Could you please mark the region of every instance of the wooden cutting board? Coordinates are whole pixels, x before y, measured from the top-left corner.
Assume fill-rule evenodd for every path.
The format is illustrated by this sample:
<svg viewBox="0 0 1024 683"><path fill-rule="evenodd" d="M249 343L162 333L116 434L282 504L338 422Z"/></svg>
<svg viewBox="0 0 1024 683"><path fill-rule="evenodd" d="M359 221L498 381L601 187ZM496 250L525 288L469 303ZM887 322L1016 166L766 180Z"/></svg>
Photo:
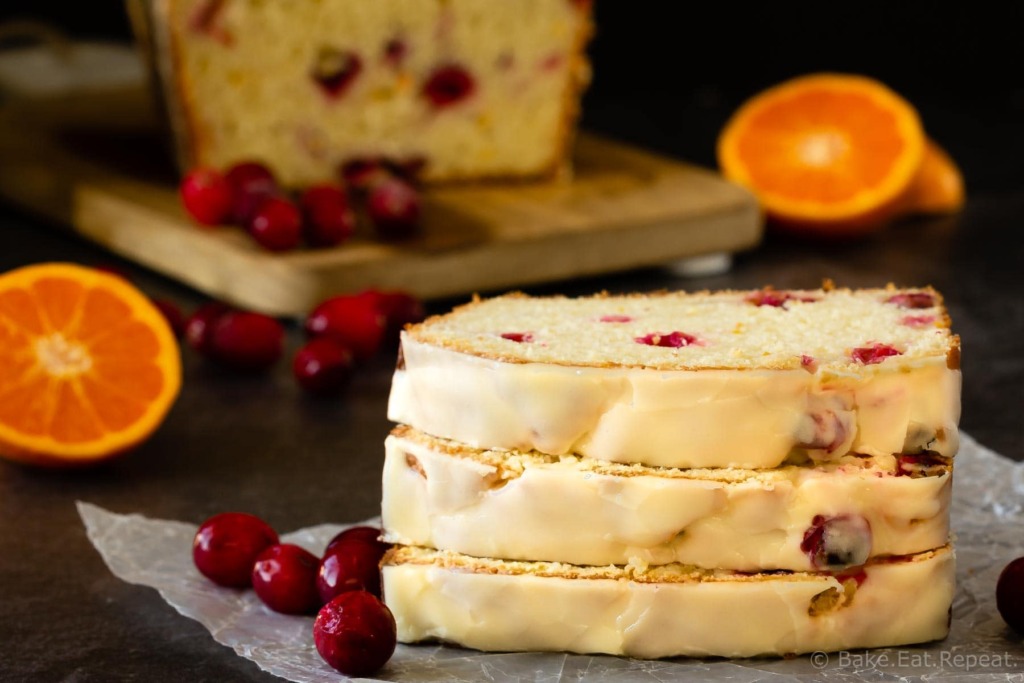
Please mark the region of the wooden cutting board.
<svg viewBox="0 0 1024 683"><path fill-rule="evenodd" d="M303 315L327 295L370 287L406 289L426 298L482 292L666 263L692 256L750 248L759 242L763 227L755 201L748 193L707 171L596 136L581 135L575 149L575 179L561 183L433 189L424 194L424 235L401 245L376 242L368 232L337 248L274 254L264 251L237 228L201 229L191 222L178 203L174 173L147 95L139 87L6 103L0 111L0 195L28 209L44 215L115 252L222 299L275 315Z"/></svg>

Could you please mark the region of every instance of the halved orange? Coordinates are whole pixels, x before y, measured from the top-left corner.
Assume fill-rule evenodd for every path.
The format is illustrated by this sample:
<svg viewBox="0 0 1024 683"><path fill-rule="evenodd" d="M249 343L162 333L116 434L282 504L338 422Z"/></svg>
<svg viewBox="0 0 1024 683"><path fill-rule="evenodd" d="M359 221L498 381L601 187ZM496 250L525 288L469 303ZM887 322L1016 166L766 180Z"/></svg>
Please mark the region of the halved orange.
<svg viewBox="0 0 1024 683"><path fill-rule="evenodd" d="M121 277L71 264L43 264L25 267L0 275L0 456L29 463L59 466L89 464L123 452L147 438L162 423L181 386L180 355L177 342L164 317L146 296Z"/></svg>
<svg viewBox="0 0 1024 683"><path fill-rule="evenodd" d="M900 210L900 200L920 168L925 152L925 135L918 114L906 100L880 82L863 76L826 73L796 78L762 92L744 103L726 124L718 140L718 159L723 175L753 192L770 218L778 224L823 234L844 235L866 232L879 227Z"/></svg>
<svg viewBox="0 0 1024 683"><path fill-rule="evenodd" d="M903 196L904 210L908 213L952 213L961 209L965 201L965 191L963 177L957 165L945 150L930 138L927 142L923 162L910 186Z"/></svg>

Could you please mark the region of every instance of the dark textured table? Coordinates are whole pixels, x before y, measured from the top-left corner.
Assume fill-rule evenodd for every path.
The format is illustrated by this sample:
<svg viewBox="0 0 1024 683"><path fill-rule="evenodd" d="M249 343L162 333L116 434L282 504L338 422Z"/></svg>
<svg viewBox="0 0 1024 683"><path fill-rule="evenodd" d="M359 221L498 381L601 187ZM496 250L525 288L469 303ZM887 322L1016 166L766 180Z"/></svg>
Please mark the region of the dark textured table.
<svg viewBox="0 0 1024 683"><path fill-rule="evenodd" d="M356 521L378 514L383 439L390 428L384 415L393 361L382 357L360 372L344 399L313 401L301 396L285 361L263 376L240 376L219 370L184 350L184 390L165 424L152 439L126 458L88 471L41 471L0 462L0 681L279 681L217 643L197 623L177 614L151 589L125 584L112 576L86 538L73 503L83 499L115 511L195 522L222 510L253 510L282 531L328 521ZM963 428L982 443L1014 459L1024 459L1024 274L1024 137L1017 133L1022 105L1019 99L985 103L919 102L932 134L943 141L962 165L968 181L969 204L959 217L909 220L863 242L818 245L772 238L757 250L739 256L730 273L685 281L660 268L553 285L532 291L575 293L680 288L816 287L826 276L845 286L932 284L943 291L963 347ZM710 166L714 136L736 101L711 90L686 101L633 100L589 103L586 122L592 128ZM0 271L35 262L57 260L118 265L149 295L172 298L190 311L204 299L200 294L127 263L10 207L0 207ZM289 351L300 343L299 329L290 328ZM436 313L456 302L432 302Z"/></svg>

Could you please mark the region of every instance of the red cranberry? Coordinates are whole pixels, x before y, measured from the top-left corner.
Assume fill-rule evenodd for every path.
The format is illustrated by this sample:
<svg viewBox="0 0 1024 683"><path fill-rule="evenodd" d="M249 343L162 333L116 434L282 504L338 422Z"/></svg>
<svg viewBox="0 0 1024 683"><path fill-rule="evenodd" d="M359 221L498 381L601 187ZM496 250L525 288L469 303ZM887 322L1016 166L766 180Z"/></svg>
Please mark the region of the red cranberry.
<svg viewBox="0 0 1024 683"><path fill-rule="evenodd" d="M206 35L224 45L231 45L233 41L232 33L221 25L220 17L224 4L224 0L206 0L197 6L188 19L188 25L189 29Z"/></svg>
<svg viewBox="0 0 1024 683"><path fill-rule="evenodd" d="M541 60L539 66L541 71L552 71L561 68L566 60L564 55L560 53L556 53L547 56L547 57Z"/></svg>
<svg viewBox="0 0 1024 683"><path fill-rule="evenodd" d="M387 547L377 541L366 542L356 537L335 542L330 551L322 559L317 577L317 587L321 599L324 604L343 591L364 590L380 597L381 592L379 565Z"/></svg>
<svg viewBox="0 0 1024 683"><path fill-rule="evenodd" d="M316 589L316 575L319 562L317 557L299 546L291 544L277 544L265 549L257 558L251 569L253 587L258 597L272 610L287 614L312 614L320 604Z"/></svg>
<svg viewBox="0 0 1024 683"><path fill-rule="evenodd" d="M153 299L152 303L162 314L176 337L181 338L185 331L186 322L183 314L180 308L172 301L165 299Z"/></svg>
<svg viewBox="0 0 1024 683"><path fill-rule="evenodd" d="M311 74L313 79L326 95L332 98L340 98L350 87L362 70L362 61L355 52L328 47L322 47L318 53Z"/></svg>
<svg viewBox="0 0 1024 683"><path fill-rule="evenodd" d="M820 413L813 413L809 415L814 424L813 436L809 440L798 444L802 448L818 450L823 449L828 453L833 453L845 442L848 432L846 423L830 409Z"/></svg>
<svg viewBox="0 0 1024 683"><path fill-rule="evenodd" d="M533 334L529 332L506 332L500 334L500 338L519 343L531 343L535 340Z"/></svg>
<svg viewBox="0 0 1024 683"><path fill-rule="evenodd" d="M231 218L234 223L241 226L247 225L251 217L259 206L266 198L278 195L280 191L278 184L272 172L263 164L253 161L244 161L230 167L225 176L231 189L232 199Z"/></svg>
<svg viewBox="0 0 1024 683"><path fill-rule="evenodd" d="M864 564L870 556L872 541L871 525L860 515L842 515L831 517L816 515L812 521L812 526L806 530L801 543L801 550L807 554L813 566L818 570L837 571Z"/></svg>
<svg viewBox="0 0 1024 683"><path fill-rule="evenodd" d="M394 66L401 64L408 52L408 45L402 40L398 38L392 38L385 44L383 52L385 63Z"/></svg>
<svg viewBox="0 0 1024 683"><path fill-rule="evenodd" d="M219 362L243 370L261 370L273 365L283 353L284 331L280 323L273 318L259 313L244 311L229 311L219 318L213 327L210 340L210 355Z"/></svg>
<svg viewBox="0 0 1024 683"><path fill-rule="evenodd" d="M197 351L204 355L211 355L212 347L211 348L212 331L215 324L222 316L232 310L229 306L223 303L214 301L204 304L191 315L185 325L185 338L188 344Z"/></svg>
<svg viewBox="0 0 1024 683"><path fill-rule="evenodd" d="M195 566L205 576L219 585L231 587L250 587L253 564L265 549L278 543L278 534L265 522L252 514L229 512L216 515L208 519L199 527L193 542L193 558Z"/></svg>
<svg viewBox="0 0 1024 683"><path fill-rule="evenodd" d="M605 323L626 323L630 322L634 319L627 315L610 314L612 315L605 315L600 317L599 321Z"/></svg>
<svg viewBox="0 0 1024 683"><path fill-rule="evenodd" d="M324 552L324 556L328 555L337 546L342 543L354 541L378 545L382 555L391 545L379 540L382 534L382 530L376 527L362 526L355 526L344 530L335 535L328 543Z"/></svg>
<svg viewBox="0 0 1024 683"><path fill-rule="evenodd" d="M313 628L314 641L317 651L327 664L346 676L357 677L370 675L381 668L393 655L397 641L397 628L393 615L384 603L374 596L364 591L349 591L338 596L324 606L316 617Z"/></svg>
<svg viewBox="0 0 1024 683"><path fill-rule="evenodd" d="M270 197L263 200L251 218L247 227L249 232L258 244L271 251L285 251L295 248L300 242L302 235L302 217L297 207L289 200L278 197Z"/></svg>
<svg viewBox="0 0 1024 683"><path fill-rule="evenodd" d="M359 191L369 190L374 185L387 177L387 173L382 160L375 158L358 158L349 160L342 165L340 171L343 180L347 187Z"/></svg>
<svg viewBox="0 0 1024 683"><path fill-rule="evenodd" d="M806 370L810 372L816 372L818 367L818 363L816 359L812 356L806 354L802 354L800 358L801 358L801 367Z"/></svg>
<svg viewBox="0 0 1024 683"><path fill-rule="evenodd" d="M929 326L936 321L936 317L929 315L921 315L917 316L911 315L903 317L900 321L901 324L914 328L924 328Z"/></svg>
<svg viewBox="0 0 1024 683"><path fill-rule="evenodd" d="M744 300L757 306L765 306L786 308L786 303L790 301L798 301L807 303L817 301L816 297L804 296L798 296L790 292L771 290L767 289L751 293Z"/></svg>
<svg viewBox="0 0 1024 683"><path fill-rule="evenodd" d="M896 476L912 476L916 474L927 474L929 469L945 466L946 462L942 457L931 453L921 453L917 454L910 454L898 455Z"/></svg>
<svg viewBox="0 0 1024 683"><path fill-rule="evenodd" d="M397 290L383 292L375 290L367 290L359 295L371 300L379 312L385 316L386 321L385 340L392 345L397 344L402 330L405 325L422 321L425 317L425 312L422 302L415 296L407 292Z"/></svg>
<svg viewBox="0 0 1024 683"><path fill-rule="evenodd" d="M644 336L635 338L637 343L661 347L672 348L678 348L693 345L700 345L699 339L692 335L678 331L674 331L666 334L660 333L651 333Z"/></svg>
<svg viewBox="0 0 1024 683"><path fill-rule="evenodd" d="M428 78L423 88L423 95L436 107L444 107L454 104L467 98L473 93L475 86L473 78L466 69L457 65L446 65L435 70Z"/></svg>
<svg viewBox="0 0 1024 683"><path fill-rule="evenodd" d="M305 321L305 330L310 337L325 336L350 349L357 360L366 360L373 356L380 348L386 328L386 318L378 309L372 300L358 295L340 295L325 300L312 311Z"/></svg>
<svg viewBox="0 0 1024 683"><path fill-rule="evenodd" d="M909 292L894 295L886 299L886 303L890 303L895 304L903 308L916 309L925 309L935 307L935 300L932 295L924 292Z"/></svg>
<svg viewBox="0 0 1024 683"><path fill-rule="evenodd" d="M1006 623L1018 633L1024 634L1024 556L1011 561L1002 571L997 581L996 594L996 603L998 611Z"/></svg>
<svg viewBox="0 0 1024 683"><path fill-rule="evenodd" d="M388 178L374 185L370 190L367 202L367 211L377 233L382 239L400 239L412 236L418 231L421 210L419 194L409 183L397 178Z"/></svg>
<svg viewBox="0 0 1024 683"><path fill-rule="evenodd" d="M890 345L875 342L864 347L859 347L852 350L850 355L853 360L864 365L876 364L881 362L886 358L893 356L901 355L900 351Z"/></svg>
<svg viewBox="0 0 1024 683"><path fill-rule="evenodd" d="M345 388L351 379L353 368L353 357L351 352L345 347L333 340L325 337L311 339L297 351L293 361L293 374L302 388L310 394L325 396L338 394Z"/></svg>
<svg viewBox="0 0 1024 683"><path fill-rule="evenodd" d="M354 234L356 223L355 215L351 209L344 189L336 185L324 184L311 187L304 191L299 201L305 220L306 241L312 246L323 247L338 245Z"/></svg>
<svg viewBox="0 0 1024 683"><path fill-rule="evenodd" d="M191 171L182 179L179 190L181 201L192 218L203 225L216 225L224 223L230 216L232 201L231 187L225 177L215 170L207 168L199 168Z"/></svg>

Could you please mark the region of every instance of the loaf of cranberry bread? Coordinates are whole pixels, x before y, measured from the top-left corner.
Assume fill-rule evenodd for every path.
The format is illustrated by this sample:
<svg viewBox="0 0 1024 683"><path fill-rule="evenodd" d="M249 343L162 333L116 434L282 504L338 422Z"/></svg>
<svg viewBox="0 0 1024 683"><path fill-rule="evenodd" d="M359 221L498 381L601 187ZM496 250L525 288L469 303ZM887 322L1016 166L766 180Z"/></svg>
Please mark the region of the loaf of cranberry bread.
<svg viewBox="0 0 1024 683"><path fill-rule="evenodd" d="M440 548L480 557L563 562L581 565L661 565L675 562L707 568L757 572L762 570L843 571L880 556L907 555L942 547L949 541L950 461L936 456L844 456L833 462L760 470L715 469L683 470L619 464L577 457L476 449L451 441L433 438L402 425L387 438L383 480L382 519L387 542Z"/></svg>
<svg viewBox="0 0 1024 683"><path fill-rule="evenodd" d="M955 581L953 551L947 547L915 555L877 559L850 573L779 572L750 574L673 565L658 567L585 567L555 563L501 561L415 547L399 547L389 551L382 563L383 594L396 619L399 642L438 640L487 651L551 650L655 658L681 655L739 657L912 644L943 638L947 634Z"/></svg>
<svg viewBox="0 0 1024 683"><path fill-rule="evenodd" d="M516 294L476 301L406 329L389 402L389 418L431 435L460 441L470 446L577 455L608 461L678 468L724 467L771 468L787 463L831 461L849 453L879 456L925 453L951 458L957 450L960 406L959 338L951 333L940 295L932 289L827 289L816 290L654 294L650 295L537 298Z"/></svg>
<svg viewBox="0 0 1024 683"><path fill-rule="evenodd" d="M300 186L335 178L345 164L381 160L415 171L425 181L553 176L564 167L577 115L579 96L589 77L584 50L591 33L591 0L262 0L132 0L140 36L147 37L174 126L183 165L224 167L241 160L256 159L267 163L285 185Z"/></svg>

